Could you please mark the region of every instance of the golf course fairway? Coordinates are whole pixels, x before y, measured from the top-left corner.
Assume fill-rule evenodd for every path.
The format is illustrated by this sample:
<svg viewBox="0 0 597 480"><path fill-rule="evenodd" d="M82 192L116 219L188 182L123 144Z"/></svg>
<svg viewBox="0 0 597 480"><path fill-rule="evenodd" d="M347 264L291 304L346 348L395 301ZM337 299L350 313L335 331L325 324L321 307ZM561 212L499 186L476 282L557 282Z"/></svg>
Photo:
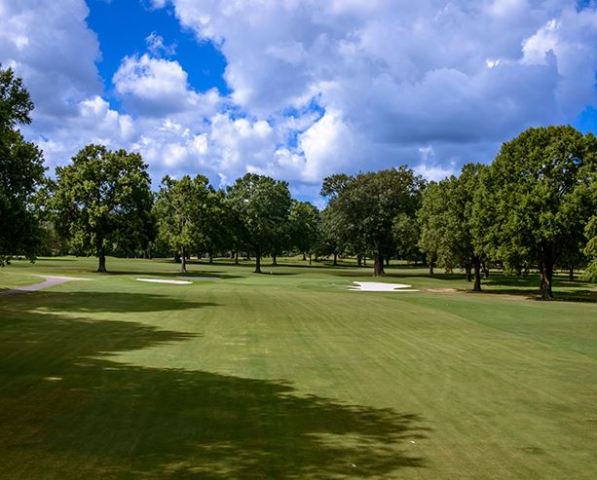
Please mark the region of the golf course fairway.
<svg viewBox="0 0 597 480"><path fill-rule="evenodd" d="M190 478L211 479L247 478L537 479L595 480L597 474L597 286L556 279L554 302L536 301L536 277L521 280L494 274L483 285L484 293L474 295L460 274L427 276L425 269L392 266L383 281L412 286L412 292L350 291L353 282L371 281L371 269L348 265L336 267L280 258L281 266L269 267L265 258L262 275L251 274L252 264L190 263L188 275L191 284L140 282L136 278L184 280L173 261L107 259L108 274L95 274L96 259L67 257L15 262L0 271L0 419L0 479ZM15 293L9 289L42 281L38 274L79 278L32 293Z"/></svg>

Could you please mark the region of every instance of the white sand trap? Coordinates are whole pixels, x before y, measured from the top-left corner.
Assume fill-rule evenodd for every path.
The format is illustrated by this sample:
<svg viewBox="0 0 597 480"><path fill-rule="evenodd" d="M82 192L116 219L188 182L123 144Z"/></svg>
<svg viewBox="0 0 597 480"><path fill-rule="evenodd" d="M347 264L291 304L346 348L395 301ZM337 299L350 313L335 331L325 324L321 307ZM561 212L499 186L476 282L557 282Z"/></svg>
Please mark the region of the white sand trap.
<svg viewBox="0 0 597 480"><path fill-rule="evenodd" d="M349 290L354 291L366 291L389 292L416 292L420 290L410 289L411 285L376 282L353 282L355 285L349 287Z"/></svg>
<svg viewBox="0 0 597 480"><path fill-rule="evenodd" d="M193 283L191 281L175 280L160 279L148 278L137 278L136 280L141 282L156 283L163 284L184 285L189 285Z"/></svg>

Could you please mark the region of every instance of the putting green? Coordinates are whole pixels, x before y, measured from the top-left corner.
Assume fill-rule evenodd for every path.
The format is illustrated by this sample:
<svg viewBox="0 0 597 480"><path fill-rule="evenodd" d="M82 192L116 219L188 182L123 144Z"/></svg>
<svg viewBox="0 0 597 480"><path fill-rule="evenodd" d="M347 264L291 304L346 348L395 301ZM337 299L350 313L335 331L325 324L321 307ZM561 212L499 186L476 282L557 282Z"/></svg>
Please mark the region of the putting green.
<svg viewBox="0 0 597 480"><path fill-rule="evenodd" d="M190 264L188 276L218 276L218 282L196 282L181 289L173 285L137 282L136 277L174 280L182 277L172 262L108 259L109 275L94 274L95 259L41 259L34 265L19 261L0 271L0 285L7 289L22 277L38 274L90 277L93 281L68 283L26 295L0 297L0 478L20 479L137 478L248 478L597 479L597 293L594 285L558 280L555 291L567 301L545 303L528 299L536 279L522 280L493 276L483 286L489 293L475 294L449 290L470 287L459 275L428 277L422 269L390 268L385 282L411 285L421 291L400 295L390 292L352 292L347 289L356 281L371 281L370 270L346 266L333 269L293 260L292 266L264 267L264 275L251 275L251 265Z"/></svg>

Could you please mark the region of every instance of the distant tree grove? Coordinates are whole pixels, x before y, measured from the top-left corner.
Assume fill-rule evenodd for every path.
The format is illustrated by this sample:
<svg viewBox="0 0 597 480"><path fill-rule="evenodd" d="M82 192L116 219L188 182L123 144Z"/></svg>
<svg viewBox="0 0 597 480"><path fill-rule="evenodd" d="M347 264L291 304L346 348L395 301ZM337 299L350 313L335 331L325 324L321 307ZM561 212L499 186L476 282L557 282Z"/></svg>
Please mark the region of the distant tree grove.
<svg viewBox="0 0 597 480"><path fill-rule="evenodd" d="M261 273L263 256L270 256L273 265L281 254L300 255L305 262L328 256L335 266L341 257L355 257L359 267L372 258L374 276L383 276L391 258L427 266L431 275L436 267L450 273L459 268L478 292L491 267L522 275L532 270L539 271L542 298L551 300L554 270L565 269L572 280L580 268L588 280L597 281L597 138L591 133L583 134L569 126L532 127L504 144L491 164L470 163L463 166L460 175L429 183L406 166L352 175L341 173L324 178L320 192L327 206L320 210L310 203L292 199L287 182L250 172L223 190L214 188L205 176L164 177L157 192L152 192L148 168L139 154L92 144L81 149L66 166L57 168L54 178L45 178L42 152L32 143L25 141L17 126L29 123L33 106L28 93L11 69L0 69L0 263L3 267L16 254L33 260L36 255L62 254L93 255L98 258L98 272L107 271L106 256L171 256L184 272L191 255L206 256L211 263L216 255L225 255L238 264L240 255L255 259L255 273Z"/></svg>

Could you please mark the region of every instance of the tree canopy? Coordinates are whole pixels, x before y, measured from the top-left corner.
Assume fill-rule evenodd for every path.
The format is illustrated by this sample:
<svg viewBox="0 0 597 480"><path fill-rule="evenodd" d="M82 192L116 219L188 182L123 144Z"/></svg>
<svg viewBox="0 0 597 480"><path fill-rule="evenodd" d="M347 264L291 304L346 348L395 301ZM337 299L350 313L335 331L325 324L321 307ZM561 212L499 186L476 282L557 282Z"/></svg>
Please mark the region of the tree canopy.
<svg viewBox="0 0 597 480"><path fill-rule="evenodd" d="M161 240L181 257L181 271L186 273L186 261L191 250L198 247L199 243L205 240L205 232L203 228L208 222L209 211L208 198L211 193L208 178L198 175L192 179L188 176L183 176L179 181L167 176L163 178L160 190L157 196L154 208L158 226L158 234Z"/></svg>
<svg viewBox="0 0 597 480"><path fill-rule="evenodd" d="M489 232L495 256L507 262L515 262L523 258L533 258L541 274L541 292L544 299L552 299L552 281L554 266L568 249L578 248L576 240L584 231L588 219L596 208L588 189L597 168L597 139L591 134L584 135L569 126L554 126L543 128L531 128L503 145L490 170L490 191L484 200L495 207L493 231Z"/></svg>
<svg viewBox="0 0 597 480"><path fill-rule="evenodd" d="M148 225L151 221L152 200L149 175L140 155L123 150L111 151L100 145L87 145L72 158L71 164L56 169L57 179L54 206L60 231L70 240L71 244L77 251L95 254L98 258L98 272L106 272L105 255L120 242L144 246L147 242Z"/></svg>
<svg viewBox="0 0 597 480"><path fill-rule="evenodd" d="M261 273L261 257L272 245L279 233L280 225L287 221L291 204L291 199L287 182L275 180L267 176L248 173L227 189L227 202L234 215L234 221L238 227L237 230L243 242L252 248L255 254L255 273Z"/></svg>
<svg viewBox="0 0 597 480"><path fill-rule="evenodd" d="M40 242L40 231L34 207L33 197L37 189L43 181L44 171L42 151L33 143L25 141L21 133L16 127L20 124L27 124L31 122L30 114L34 107L28 92L24 87L21 79L16 77L11 69L2 69L0 64L0 265L4 266L12 254L23 254L33 261Z"/></svg>
<svg viewBox="0 0 597 480"><path fill-rule="evenodd" d="M395 248L395 240L393 234L394 219L402 212L414 217L419 204L421 187L424 183L421 177L416 176L412 170L403 166L399 168L359 174L344 185L336 197L330 200L330 208L336 211L338 225L344 233L344 238L351 238L355 247L364 247L366 253L374 257L374 276L384 275L384 257L391 255Z"/></svg>

